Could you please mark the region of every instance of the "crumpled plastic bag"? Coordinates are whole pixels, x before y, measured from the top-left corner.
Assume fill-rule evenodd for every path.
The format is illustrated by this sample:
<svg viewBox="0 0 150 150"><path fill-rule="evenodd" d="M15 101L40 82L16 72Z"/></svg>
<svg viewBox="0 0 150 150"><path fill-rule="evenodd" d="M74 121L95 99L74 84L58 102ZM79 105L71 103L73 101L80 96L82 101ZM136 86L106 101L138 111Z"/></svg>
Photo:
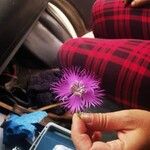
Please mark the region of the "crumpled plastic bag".
<svg viewBox="0 0 150 150"><path fill-rule="evenodd" d="M36 129L37 128L33 125L40 122L43 118L47 116L47 113L43 111L36 111L38 112L33 112L28 114L24 114L20 116L13 114L10 115L3 125L4 130L3 133L3 143L6 144L12 144L17 143L22 140L27 139L31 141L34 139Z"/></svg>

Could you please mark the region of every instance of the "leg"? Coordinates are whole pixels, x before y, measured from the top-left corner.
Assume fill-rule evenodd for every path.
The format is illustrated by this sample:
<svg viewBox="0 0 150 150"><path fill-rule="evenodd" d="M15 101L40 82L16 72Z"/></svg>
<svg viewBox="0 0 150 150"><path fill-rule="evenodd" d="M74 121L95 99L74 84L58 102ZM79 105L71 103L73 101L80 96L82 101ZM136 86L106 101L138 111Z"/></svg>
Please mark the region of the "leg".
<svg viewBox="0 0 150 150"><path fill-rule="evenodd" d="M92 24L93 26L93 30L96 37L107 38L123 38L142 39L150 39L150 6L149 6L146 8L133 8L129 5L130 6L125 7L123 1L121 0L96 0L95 4L93 6L92 12L93 20Z"/></svg>
<svg viewBox="0 0 150 150"><path fill-rule="evenodd" d="M97 76L101 78L105 90L106 96L120 103L133 108L146 108L150 109L150 91L149 93L150 85L150 41L142 40L123 39L121 40L96 39L80 38L72 39L63 44L59 52L59 58L60 64L66 67L74 66L78 66L89 69L91 71L97 74Z"/></svg>

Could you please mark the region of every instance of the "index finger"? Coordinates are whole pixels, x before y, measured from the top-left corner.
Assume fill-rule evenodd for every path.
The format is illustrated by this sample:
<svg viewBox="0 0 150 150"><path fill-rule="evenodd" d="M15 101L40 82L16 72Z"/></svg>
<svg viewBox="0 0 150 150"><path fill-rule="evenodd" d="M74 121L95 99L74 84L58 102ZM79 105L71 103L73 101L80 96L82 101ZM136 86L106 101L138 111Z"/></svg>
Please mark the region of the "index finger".
<svg viewBox="0 0 150 150"><path fill-rule="evenodd" d="M84 123L77 115L78 114L74 114L73 116L73 120L71 132L71 136L74 144L76 148L76 149L80 150L91 149L89 148L93 145L92 144L91 140L87 133L87 129Z"/></svg>

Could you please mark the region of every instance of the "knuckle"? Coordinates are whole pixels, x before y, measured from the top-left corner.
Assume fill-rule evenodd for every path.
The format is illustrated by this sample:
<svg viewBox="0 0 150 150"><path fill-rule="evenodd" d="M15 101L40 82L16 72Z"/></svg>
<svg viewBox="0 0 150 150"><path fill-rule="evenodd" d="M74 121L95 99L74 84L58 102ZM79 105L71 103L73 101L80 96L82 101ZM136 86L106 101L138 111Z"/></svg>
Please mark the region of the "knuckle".
<svg viewBox="0 0 150 150"><path fill-rule="evenodd" d="M107 126L108 118L106 114L101 113L97 115L97 118L98 122L101 126L102 130L107 128Z"/></svg>
<svg viewBox="0 0 150 150"><path fill-rule="evenodd" d="M128 111L125 111L123 116L122 116L125 124L130 125L128 126L133 125L134 125L136 120L134 116L135 114L134 115L135 112L130 110L126 110Z"/></svg>

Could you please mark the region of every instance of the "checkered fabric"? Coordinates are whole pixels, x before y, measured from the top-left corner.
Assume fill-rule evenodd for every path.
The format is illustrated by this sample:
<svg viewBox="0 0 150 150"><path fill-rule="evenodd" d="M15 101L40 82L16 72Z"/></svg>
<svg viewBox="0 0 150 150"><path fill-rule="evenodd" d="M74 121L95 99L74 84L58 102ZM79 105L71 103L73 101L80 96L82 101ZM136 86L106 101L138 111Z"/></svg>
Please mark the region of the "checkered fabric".
<svg viewBox="0 0 150 150"><path fill-rule="evenodd" d="M93 26L93 31L96 37L105 38L125 38L144 39L150 39L150 6L148 6L144 8L133 8L129 5L125 7L123 0L96 0L96 1L93 6L92 12L93 20L92 22Z"/></svg>
<svg viewBox="0 0 150 150"><path fill-rule="evenodd" d="M150 109L150 41L146 40L142 40L124 39L121 40L117 39L112 40L106 39L100 39L80 38L72 39L63 44L59 52L59 58L60 64L66 67L75 66L79 66L88 69L96 74L100 77L105 90L106 97L110 98L123 105L128 106L132 108L143 108Z"/></svg>

